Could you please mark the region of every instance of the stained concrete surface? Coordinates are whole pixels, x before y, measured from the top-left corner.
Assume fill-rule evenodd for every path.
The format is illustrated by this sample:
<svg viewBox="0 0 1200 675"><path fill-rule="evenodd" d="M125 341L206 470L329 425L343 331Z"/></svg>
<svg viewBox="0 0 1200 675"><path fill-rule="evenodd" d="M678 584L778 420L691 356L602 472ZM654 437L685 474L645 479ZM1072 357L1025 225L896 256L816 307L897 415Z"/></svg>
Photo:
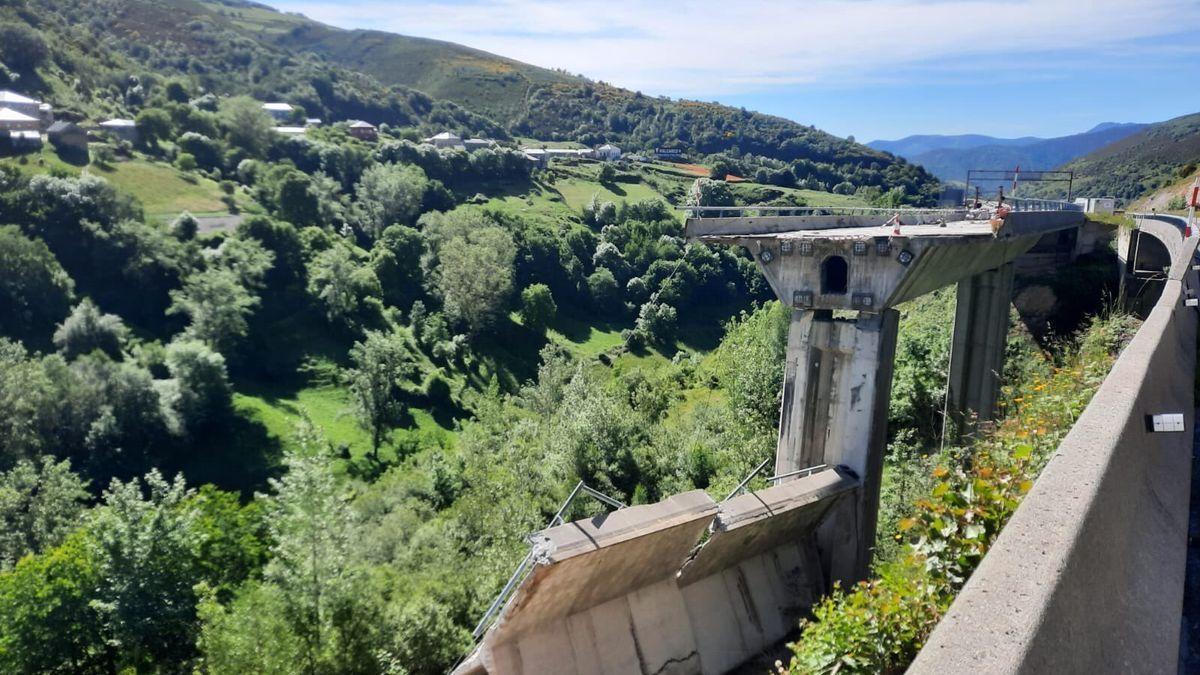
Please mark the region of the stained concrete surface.
<svg viewBox="0 0 1200 675"><path fill-rule="evenodd" d="M1198 423L1193 430L1193 446L1191 470L1191 495L1188 534L1186 575L1183 612L1181 625L1179 673L1200 673L1200 408L1196 408L1194 419Z"/></svg>

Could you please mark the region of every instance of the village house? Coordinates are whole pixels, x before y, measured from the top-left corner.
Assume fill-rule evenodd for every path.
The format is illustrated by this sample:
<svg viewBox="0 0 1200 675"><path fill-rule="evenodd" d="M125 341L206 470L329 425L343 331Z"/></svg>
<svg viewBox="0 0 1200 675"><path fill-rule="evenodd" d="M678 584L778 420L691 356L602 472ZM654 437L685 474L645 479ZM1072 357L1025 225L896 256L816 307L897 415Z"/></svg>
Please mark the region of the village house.
<svg viewBox="0 0 1200 675"><path fill-rule="evenodd" d="M534 166L540 168L544 168L548 165L549 157L544 149L536 148L522 148L521 150L524 156L533 163Z"/></svg>
<svg viewBox="0 0 1200 675"><path fill-rule="evenodd" d="M353 137L365 141L372 142L378 140L378 130L376 126L364 121L357 121L349 125L349 134Z"/></svg>
<svg viewBox="0 0 1200 675"><path fill-rule="evenodd" d="M290 121L293 115L294 107L288 103L276 102L262 103L262 109L278 122L285 122Z"/></svg>
<svg viewBox="0 0 1200 675"><path fill-rule="evenodd" d="M322 126L323 122L322 118L306 118L305 122L305 126L310 127L318 127Z"/></svg>
<svg viewBox="0 0 1200 675"><path fill-rule="evenodd" d="M455 149L466 149L461 137L449 131L445 131L424 140L424 142L432 145L437 148L442 149L446 148Z"/></svg>
<svg viewBox="0 0 1200 675"><path fill-rule="evenodd" d="M135 120L117 118L104 121L99 123L100 130L109 133L118 139L136 143L139 137L139 133Z"/></svg>
<svg viewBox="0 0 1200 675"><path fill-rule="evenodd" d="M308 127L302 126L277 126L273 128L275 132L285 136L302 136L307 133Z"/></svg>
<svg viewBox="0 0 1200 675"><path fill-rule="evenodd" d="M497 145L494 140L486 139L464 139L463 141L464 148L469 152L484 148L493 148Z"/></svg>
<svg viewBox="0 0 1200 675"><path fill-rule="evenodd" d="M24 131L39 131L41 124L38 118L8 107L0 107L0 131L7 131L11 132Z"/></svg>
<svg viewBox="0 0 1200 675"><path fill-rule="evenodd" d="M40 101L30 98L9 90L0 90L0 108L7 108L36 119L40 114L39 109L42 104Z"/></svg>
<svg viewBox="0 0 1200 675"><path fill-rule="evenodd" d="M59 121L52 124L47 131L48 139L60 152L64 151L87 152L89 139L87 132L77 124L67 121Z"/></svg>
<svg viewBox="0 0 1200 675"><path fill-rule="evenodd" d="M596 158L606 161L614 161L620 159L621 155L621 151L619 147L610 144L606 144L599 147L596 151Z"/></svg>

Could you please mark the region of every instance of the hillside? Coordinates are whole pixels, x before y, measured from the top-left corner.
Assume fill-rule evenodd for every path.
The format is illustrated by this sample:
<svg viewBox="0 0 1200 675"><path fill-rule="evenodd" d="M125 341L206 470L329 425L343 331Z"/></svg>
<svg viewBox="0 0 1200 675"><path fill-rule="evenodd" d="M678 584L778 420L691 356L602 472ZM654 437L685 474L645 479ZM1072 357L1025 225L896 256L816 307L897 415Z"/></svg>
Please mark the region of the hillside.
<svg viewBox="0 0 1200 675"><path fill-rule="evenodd" d="M928 137L913 137L896 142L883 142L884 146L902 145L909 149L897 153L918 164L944 181L964 181L968 170L982 168L1000 168L1009 169L1019 166L1027 170L1049 170L1136 133L1146 127L1140 124L1119 124L1105 123L1084 133L1048 139L1026 137L1015 139L993 139L984 136ZM913 142L913 138L924 138ZM878 141L871 146L878 147Z"/></svg>
<svg viewBox="0 0 1200 675"><path fill-rule="evenodd" d="M53 101L60 117L95 120L108 116L130 116L153 86L173 77L187 83L190 90L222 96L245 94L264 101L283 100L299 106L305 116L339 120L362 119L431 131L449 126L468 132L506 138L505 131L491 120L452 103L400 85L385 86L369 76L273 45L260 23L248 23L242 13L265 14L286 24L292 17L252 6L237 10L193 0L25 0L0 6L0 18L29 26L41 35L47 63L36 72L21 73L11 67L0 70L0 86L10 86Z"/></svg>
<svg viewBox="0 0 1200 675"><path fill-rule="evenodd" d="M1148 126L1141 131L1068 163L1063 168L1076 171L1076 194L1095 196L1113 196L1128 200L1136 199L1149 192L1165 187L1193 173L1200 162L1200 114L1192 114Z"/></svg>
<svg viewBox="0 0 1200 675"><path fill-rule="evenodd" d="M649 152L658 147L678 147L700 157L724 153L774 171L788 170L793 177L782 182L826 190L846 181L854 186L902 186L913 199L928 202L937 194L936 181L925 172L893 156L786 119L710 103L654 97L527 64L452 43L374 31L337 29L293 14L282 14L239 0L205 3L209 11L228 20L256 39L300 54L315 55L343 67L364 73L384 84L413 88L486 115L512 133L548 141L575 141L590 145L612 142L632 151Z"/></svg>

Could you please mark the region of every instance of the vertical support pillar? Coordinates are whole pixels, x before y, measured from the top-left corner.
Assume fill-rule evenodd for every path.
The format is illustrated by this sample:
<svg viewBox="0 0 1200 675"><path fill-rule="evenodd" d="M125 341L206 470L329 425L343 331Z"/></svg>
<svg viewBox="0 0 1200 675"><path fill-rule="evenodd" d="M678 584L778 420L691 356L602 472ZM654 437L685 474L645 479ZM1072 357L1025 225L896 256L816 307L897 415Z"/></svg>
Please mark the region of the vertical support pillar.
<svg viewBox="0 0 1200 675"><path fill-rule="evenodd" d="M779 435L776 457L776 475L783 474L816 465L843 466L857 474L864 484L856 499L836 508L817 534L823 558L832 580L855 581L866 576L875 535L883 457L886 447L886 425L898 326L898 312L889 308L880 313L859 313L857 320L835 320L829 311L794 310L789 332Z"/></svg>
<svg viewBox="0 0 1200 675"><path fill-rule="evenodd" d="M1014 263L1008 263L998 268L984 272L959 282L950 359L945 430L952 437L972 426L973 422L991 420L995 412L1005 351L1014 274Z"/></svg>

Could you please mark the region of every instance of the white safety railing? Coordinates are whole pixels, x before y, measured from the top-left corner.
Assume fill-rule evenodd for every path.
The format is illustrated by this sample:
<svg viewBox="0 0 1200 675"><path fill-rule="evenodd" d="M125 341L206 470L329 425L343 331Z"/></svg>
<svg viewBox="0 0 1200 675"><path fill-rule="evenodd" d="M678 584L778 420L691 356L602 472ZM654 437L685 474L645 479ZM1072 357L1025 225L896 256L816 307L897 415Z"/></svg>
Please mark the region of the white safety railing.
<svg viewBox="0 0 1200 675"><path fill-rule="evenodd" d="M963 209L938 209L859 207L798 207L776 206L702 206L689 205L676 207L692 218L729 218L795 216L879 216L887 217L899 213L904 218L926 219L941 219L962 214Z"/></svg>
<svg viewBox="0 0 1200 675"><path fill-rule="evenodd" d="M1074 211L1078 212L1084 210L1081 205L1065 201L1011 197L1006 197L1004 203L1014 211Z"/></svg>

